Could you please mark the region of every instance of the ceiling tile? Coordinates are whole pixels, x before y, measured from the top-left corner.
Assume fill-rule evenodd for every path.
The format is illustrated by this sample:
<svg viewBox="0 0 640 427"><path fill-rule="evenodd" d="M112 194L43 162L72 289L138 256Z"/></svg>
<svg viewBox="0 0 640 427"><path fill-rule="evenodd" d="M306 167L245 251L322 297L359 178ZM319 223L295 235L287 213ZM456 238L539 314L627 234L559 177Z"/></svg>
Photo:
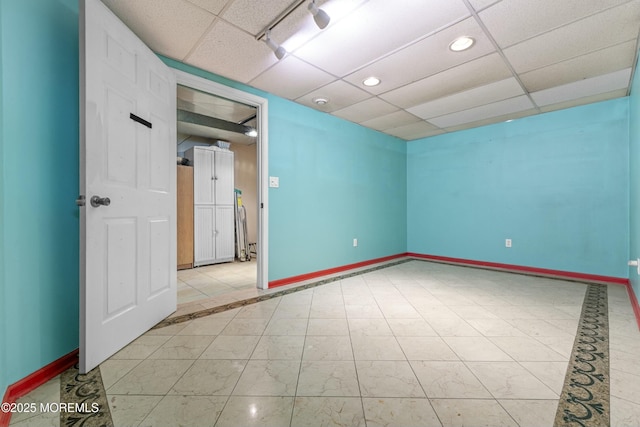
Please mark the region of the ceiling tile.
<svg viewBox="0 0 640 427"><path fill-rule="evenodd" d="M453 132L472 128L476 127L485 126L491 124L516 120L520 118L527 117L538 113L538 109L530 109L522 111L494 117L492 117L475 122L465 123L457 126L449 127L445 129L448 132Z"/></svg>
<svg viewBox="0 0 640 427"><path fill-rule="evenodd" d="M585 17L617 5L623 4L629 0L534 0L504 0L479 13L480 18L499 45L504 48Z"/></svg>
<svg viewBox="0 0 640 427"><path fill-rule="evenodd" d="M512 98L454 113L435 118L429 120L429 122L440 128L446 128L461 125L461 124L474 122L530 109L535 107L526 94L518 97Z"/></svg>
<svg viewBox="0 0 640 427"><path fill-rule="evenodd" d="M392 91L380 95L381 98L402 108L407 108L445 96L511 77L511 73L499 55L495 53L469 62Z"/></svg>
<svg viewBox="0 0 640 427"><path fill-rule="evenodd" d="M622 70L600 76L578 81L532 93L531 96L535 103L539 106L549 105L571 100L613 91L616 90L626 88L629 84L631 73L631 68Z"/></svg>
<svg viewBox="0 0 640 427"><path fill-rule="evenodd" d="M438 135L444 133L444 131L424 121L418 122L386 130L383 132L406 140L412 140Z"/></svg>
<svg viewBox="0 0 640 427"><path fill-rule="evenodd" d="M156 0L139 0L135 1L123 0L103 0L104 4L155 52L172 58L183 59L198 41L214 20L214 16L198 7L184 0L165 0L159 8Z"/></svg>
<svg viewBox="0 0 640 427"><path fill-rule="evenodd" d="M212 29L208 32L199 45L185 61L190 64L235 80L243 83L247 83L259 74L277 62L277 58L265 43L257 41L251 36L221 20L217 20Z"/></svg>
<svg viewBox="0 0 640 427"><path fill-rule="evenodd" d="M449 0L445 2L438 0L396 0L394 1L368 1L352 14L321 32L318 36L296 51L295 55L337 76L343 76L354 71L367 63L387 54L391 51L416 40L443 27L469 16L469 12L462 0Z"/></svg>
<svg viewBox="0 0 640 427"><path fill-rule="evenodd" d="M334 77L292 56L287 56L272 67L251 81L250 85L282 97L289 99L295 99L334 80Z"/></svg>
<svg viewBox="0 0 640 427"><path fill-rule="evenodd" d="M502 0L469 0L469 2L475 11L479 11L485 8L501 1Z"/></svg>
<svg viewBox="0 0 640 427"><path fill-rule="evenodd" d="M232 0L186 0L216 15L220 13L226 4L227 4Z"/></svg>
<svg viewBox="0 0 640 427"><path fill-rule="evenodd" d="M428 119L490 103L524 94L523 89L515 78L510 78L452 95L434 100L408 109L409 112L424 119Z"/></svg>
<svg viewBox="0 0 640 427"><path fill-rule="evenodd" d="M520 78L528 91L533 92L585 79L631 67L635 58L636 44L634 40L600 50L526 73L521 74Z"/></svg>
<svg viewBox="0 0 640 427"><path fill-rule="evenodd" d="M613 91L585 97L567 101L545 106L539 109L543 112L547 112L559 110L597 102L624 97L627 95L627 89L621 89Z"/></svg>
<svg viewBox="0 0 640 427"><path fill-rule="evenodd" d="M626 4L589 17L566 26L533 38L504 50L505 55L516 71L522 73L553 64L613 45L636 39L638 35L638 22L640 22L640 2L633 1ZM615 31L610 30L615 27Z"/></svg>
<svg viewBox="0 0 640 427"><path fill-rule="evenodd" d="M407 112L402 110L362 122L362 125L376 130L383 131L387 129L395 128L409 124L423 121L421 119Z"/></svg>
<svg viewBox="0 0 640 427"><path fill-rule="evenodd" d="M495 51L494 47L473 17L463 21L413 44L393 54L371 64L344 78L348 81L374 94L379 94L421 79L469 61ZM462 52L453 52L448 47L451 42L462 35L472 36L477 42L470 50ZM374 87L364 87L361 81L370 76L375 76L381 79L381 84ZM435 62L433 58L439 58ZM398 72L399 68L403 72Z"/></svg>
<svg viewBox="0 0 640 427"><path fill-rule="evenodd" d="M252 34L255 36L275 19L275 18L292 4L292 0L271 0L267 1L245 0L235 0L222 14L223 19Z"/></svg>
<svg viewBox="0 0 640 427"><path fill-rule="evenodd" d="M331 112L344 108L371 97L368 93L349 84L341 80L338 80L295 100L298 102L322 111ZM323 106L319 106L312 101L318 97L326 98L330 101Z"/></svg>
<svg viewBox="0 0 640 427"><path fill-rule="evenodd" d="M333 112L332 114L353 122L359 123L391 113L398 110L398 108L384 101L374 97L342 109Z"/></svg>

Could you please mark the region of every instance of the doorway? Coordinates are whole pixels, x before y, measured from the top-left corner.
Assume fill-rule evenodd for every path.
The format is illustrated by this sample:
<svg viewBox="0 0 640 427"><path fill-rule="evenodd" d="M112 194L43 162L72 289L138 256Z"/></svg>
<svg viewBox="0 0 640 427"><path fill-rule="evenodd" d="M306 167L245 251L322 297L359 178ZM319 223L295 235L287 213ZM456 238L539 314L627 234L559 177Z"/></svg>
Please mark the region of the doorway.
<svg viewBox="0 0 640 427"><path fill-rule="evenodd" d="M190 297L185 297L182 302L192 301L200 293L205 299L208 292L219 293L226 287L231 291L249 287L261 289L268 289L268 247L267 212L268 128L267 124L268 108L266 99L174 69L178 86L178 127L177 154L193 146L214 144L221 145L230 144L230 148L238 159L235 187L242 192L241 199L245 207L247 223L247 244L251 243L252 254L246 254L245 261L239 262L215 264L190 270L182 270L178 275L178 286L182 277L200 277L194 282L202 284L204 292L192 292ZM180 123L180 110L196 110L208 107L223 115L208 128L184 113L186 123ZM255 129L257 136L239 135L233 124L249 129ZM207 285L206 277L212 277L211 285ZM205 110L198 111L206 115ZM190 102L196 106L189 106Z"/></svg>

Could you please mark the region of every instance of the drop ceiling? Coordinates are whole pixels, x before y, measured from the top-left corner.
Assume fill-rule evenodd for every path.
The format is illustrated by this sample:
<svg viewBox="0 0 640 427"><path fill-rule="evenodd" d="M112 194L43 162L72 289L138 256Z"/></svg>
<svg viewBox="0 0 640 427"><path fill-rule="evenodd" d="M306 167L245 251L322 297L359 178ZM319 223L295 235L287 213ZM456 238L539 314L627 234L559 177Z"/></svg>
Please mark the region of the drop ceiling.
<svg viewBox="0 0 640 427"><path fill-rule="evenodd" d="M440 134L628 95L635 67L640 27L640 0L317 0L317 5L328 12L332 19L326 30L317 29L307 8L309 1L291 0L102 0L105 4L157 53L382 132L407 140ZM259 37L285 10L298 3L302 4L272 29L271 38L286 48L289 53L280 61ZM462 52L452 52L448 47L453 40L464 35L475 38L474 47ZM361 82L371 75L382 80L378 86L366 87ZM316 105L313 100L320 97L328 99L326 105ZM348 13L338 14L339 7L347 8Z"/></svg>

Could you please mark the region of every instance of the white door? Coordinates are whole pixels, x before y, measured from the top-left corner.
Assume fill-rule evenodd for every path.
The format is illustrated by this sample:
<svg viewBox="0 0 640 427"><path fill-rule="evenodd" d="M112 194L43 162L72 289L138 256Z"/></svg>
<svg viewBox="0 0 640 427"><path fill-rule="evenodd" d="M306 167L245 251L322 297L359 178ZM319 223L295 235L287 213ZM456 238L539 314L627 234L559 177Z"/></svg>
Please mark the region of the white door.
<svg viewBox="0 0 640 427"><path fill-rule="evenodd" d="M176 237L175 203L176 167L175 162L176 86L174 74L123 24L98 0L81 0L80 8L80 194L85 196L85 206L80 208L81 239L80 246L80 371L84 374L176 310Z"/></svg>

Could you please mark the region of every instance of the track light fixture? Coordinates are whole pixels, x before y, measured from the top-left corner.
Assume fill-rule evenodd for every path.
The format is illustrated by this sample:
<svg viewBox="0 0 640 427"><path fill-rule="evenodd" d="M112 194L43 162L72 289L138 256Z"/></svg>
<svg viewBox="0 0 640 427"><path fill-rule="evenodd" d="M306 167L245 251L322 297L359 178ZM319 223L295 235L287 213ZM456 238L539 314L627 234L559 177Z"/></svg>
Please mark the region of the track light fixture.
<svg viewBox="0 0 640 427"><path fill-rule="evenodd" d="M285 56L287 52L286 49L279 45L270 38L270 30L269 30L265 32L265 42L269 48L273 51L276 57L280 60Z"/></svg>
<svg viewBox="0 0 640 427"><path fill-rule="evenodd" d="M308 9L311 13L317 26L321 29L326 28L330 22L330 16L323 10L318 8L316 4L315 5L315 0L312 0L308 7Z"/></svg>

